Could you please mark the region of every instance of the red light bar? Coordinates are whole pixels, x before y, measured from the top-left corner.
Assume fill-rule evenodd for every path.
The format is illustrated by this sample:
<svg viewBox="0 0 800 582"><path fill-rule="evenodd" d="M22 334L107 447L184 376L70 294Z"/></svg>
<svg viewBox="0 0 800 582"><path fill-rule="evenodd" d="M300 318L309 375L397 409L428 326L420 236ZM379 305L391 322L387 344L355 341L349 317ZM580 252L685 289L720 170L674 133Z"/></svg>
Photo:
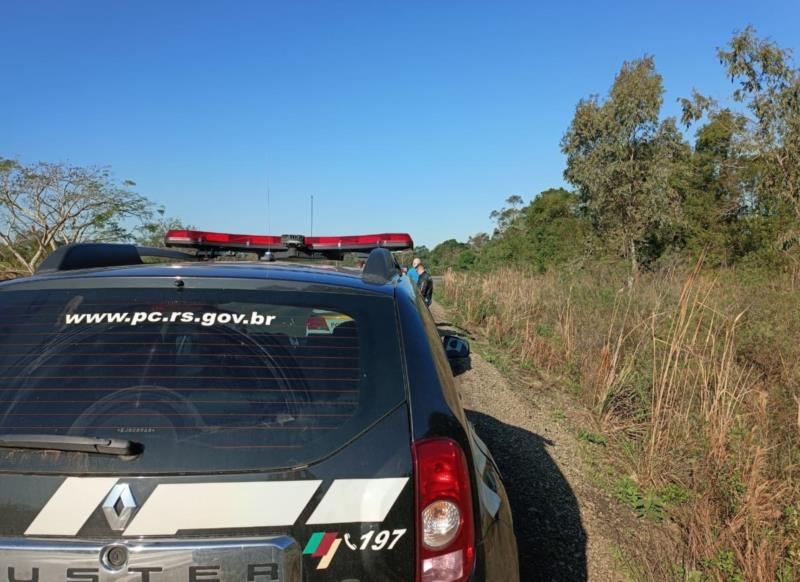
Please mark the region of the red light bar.
<svg viewBox="0 0 800 582"><path fill-rule="evenodd" d="M165 236L165 245L214 250L236 250L262 253L268 251L284 252L289 250L290 246L302 250L307 253L318 253L336 255L349 252L368 252L376 248L386 248L392 250L403 250L413 248L413 241L409 234L401 233L387 233L366 235L309 237L252 235L221 233L191 230L169 230Z"/></svg>
<svg viewBox="0 0 800 582"><path fill-rule="evenodd" d="M380 247L399 250L408 249L413 247L413 241L409 235L404 233L384 233L382 234L345 236L306 237L305 241L307 246L314 250L331 250L354 251L365 249L369 250Z"/></svg>
<svg viewBox="0 0 800 582"><path fill-rule="evenodd" d="M286 248L279 236L246 235L189 230L169 230L165 236L165 243L170 246L205 247L265 250L278 250Z"/></svg>

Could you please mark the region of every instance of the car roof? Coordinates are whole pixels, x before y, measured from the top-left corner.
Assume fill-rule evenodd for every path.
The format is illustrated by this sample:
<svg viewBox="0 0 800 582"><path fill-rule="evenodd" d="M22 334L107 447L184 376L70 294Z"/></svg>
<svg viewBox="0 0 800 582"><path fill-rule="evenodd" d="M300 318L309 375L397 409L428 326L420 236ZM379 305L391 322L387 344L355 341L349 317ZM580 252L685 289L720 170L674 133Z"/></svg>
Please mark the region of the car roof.
<svg viewBox="0 0 800 582"><path fill-rule="evenodd" d="M211 260L199 262L148 263L140 265L133 265L51 272L1 282L0 287L10 287L27 283L40 283L45 284L49 281L79 279L118 278L215 278L291 281L306 283L317 283L354 290L393 295L397 277L381 283L365 280L360 269L303 262L251 262L217 261Z"/></svg>

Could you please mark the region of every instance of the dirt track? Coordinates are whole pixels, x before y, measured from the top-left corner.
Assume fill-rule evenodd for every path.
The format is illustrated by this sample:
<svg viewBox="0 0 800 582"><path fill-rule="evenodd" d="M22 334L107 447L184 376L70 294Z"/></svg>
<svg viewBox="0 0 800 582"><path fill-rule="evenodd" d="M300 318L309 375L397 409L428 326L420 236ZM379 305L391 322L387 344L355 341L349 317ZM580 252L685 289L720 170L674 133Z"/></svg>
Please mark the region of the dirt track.
<svg viewBox="0 0 800 582"><path fill-rule="evenodd" d="M465 408L478 433L490 447L502 473L511 503L520 554L520 571L522 581L585 581L600 582L624 580L613 557L611 534L624 526L615 502L588 482L574 431L569 429L562 417L575 405L557 391L533 390L529 387L516 387L473 349L470 369L458 376ZM434 303L432 311L442 330L450 326L446 311Z"/></svg>

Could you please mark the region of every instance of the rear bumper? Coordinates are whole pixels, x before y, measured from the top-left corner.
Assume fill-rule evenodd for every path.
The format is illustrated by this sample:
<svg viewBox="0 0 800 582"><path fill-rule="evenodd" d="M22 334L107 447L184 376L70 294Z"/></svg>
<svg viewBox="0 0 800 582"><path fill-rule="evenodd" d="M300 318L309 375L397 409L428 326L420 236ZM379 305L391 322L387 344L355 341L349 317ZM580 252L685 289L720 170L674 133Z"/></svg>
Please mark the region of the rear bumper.
<svg viewBox="0 0 800 582"><path fill-rule="evenodd" d="M9 579L45 582L59 580L70 582L110 582L119 580L148 582L190 580L277 580L293 582L301 580L302 560L299 546L294 539L286 536L277 536L268 538L176 541L123 541L108 543L90 541L27 539L0 539L0 563L9 574Z"/></svg>

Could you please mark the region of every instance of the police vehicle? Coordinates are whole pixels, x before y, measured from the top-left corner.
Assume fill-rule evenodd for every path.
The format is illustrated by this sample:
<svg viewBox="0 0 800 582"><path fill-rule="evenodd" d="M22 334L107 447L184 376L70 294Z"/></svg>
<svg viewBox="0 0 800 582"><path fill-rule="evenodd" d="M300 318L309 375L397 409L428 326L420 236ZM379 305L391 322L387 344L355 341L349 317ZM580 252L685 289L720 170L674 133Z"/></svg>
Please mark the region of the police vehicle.
<svg viewBox="0 0 800 582"><path fill-rule="evenodd" d="M468 344L456 337L442 337L413 285L402 275L390 251L413 247L405 233L346 237L254 236L170 230L164 249L107 244L78 244L59 248L44 261L35 276L0 283L0 582L314 582L318 581L513 582L518 580L517 552L508 500L492 457L465 417L450 365L468 355ZM314 265L313 258L336 259L351 251L370 252L363 270ZM248 262L213 260L240 250L256 254L261 260Z"/></svg>

